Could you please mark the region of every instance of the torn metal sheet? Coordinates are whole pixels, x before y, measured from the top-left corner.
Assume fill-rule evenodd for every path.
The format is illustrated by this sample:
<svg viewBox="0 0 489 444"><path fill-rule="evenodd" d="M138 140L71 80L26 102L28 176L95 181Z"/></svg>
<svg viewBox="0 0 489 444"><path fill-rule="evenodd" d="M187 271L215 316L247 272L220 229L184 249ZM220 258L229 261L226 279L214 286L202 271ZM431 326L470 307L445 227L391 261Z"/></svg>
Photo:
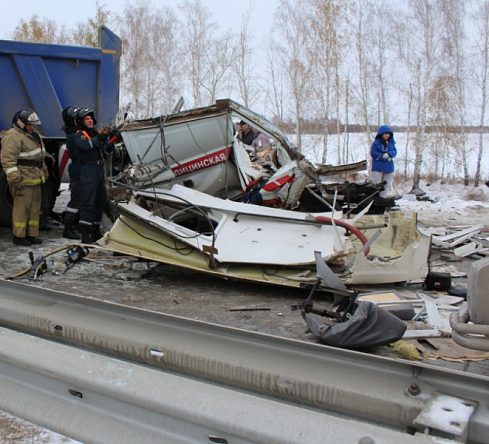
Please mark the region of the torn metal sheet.
<svg viewBox="0 0 489 444"><path fill-rule="evenodd" d="M215 224L209 233L204 233L178 222L178 217L187 212L174 212L165 218L165 208L149 211L133 204L120 204L122 214L111 230L99 243L109 250L167 263L190 269L237 279L249 280L296 287L313 284L316 272L314 252L320 249L325 260L344 283L383 283L404 281L424 277L426 273L430 239L422 237L416 230L416 218L409 214L394 213L385 219L381 216L382 223L387 224L382 235L371 245L367 258L362 243L356 236L345 236L344 228L316 223L313 215L284 210L265 208L234 202L204 196L201 207L192 201L192 208L200 208ZM358 225L368 234L370 226L378 226L379 216L369 216L367 221L376 223ZM336 239L337 234L341 242L338 247ZM204 224L204 228L209 229L209 225ZM255 233L250 238L248 232Z"/></svg>
<svg viewBox="0 0 489 444"><path fill-rule="evenodd" d="M374 284L400 282L424 278L428 271L427 259L430 249L431 239L421 234L417 229L415 213L401 212L390 212L383 216L388 224L382 231L381 235L373 244L368 256L356 253L351 268L351 273L344 281L350 284ZM379 222L380 216L366 215L355 225L360 229L369 237L378 229L375 224Z"/></svg>
<svg viewBox="0 0 489 444"><path fill-rule="evenodd" d="M132 203L120 204L120 209L126 213L147 221L169 234L197 249L202 250L206 246L212 249L214 259L222 263L244 263L286 265L310 264L314 262L314 250L320 249L324 258L331 258L347 249L346 229L332 224L326 225L316 221L325 214L310 214L273 208L268 208L220 199L176 184L172 189L161 193L155 189L157 196L152 212ZM173 214L169 214L171 205L178 205ZM141 193L137 196L154 197L147 193Z"/></svg>
<svg viewBox="0 0 489 444"><path fill-rule="evenodd" d="M300 267L260 266L252 264L227 264L211 263L209 254L194 248L159 229L143 220L123 214L116 220L113 227L98 243L108 250L177 266L197 272L201 272L225 278L299 288L305 285L312 285L316 279L315 269Z"/></svg>

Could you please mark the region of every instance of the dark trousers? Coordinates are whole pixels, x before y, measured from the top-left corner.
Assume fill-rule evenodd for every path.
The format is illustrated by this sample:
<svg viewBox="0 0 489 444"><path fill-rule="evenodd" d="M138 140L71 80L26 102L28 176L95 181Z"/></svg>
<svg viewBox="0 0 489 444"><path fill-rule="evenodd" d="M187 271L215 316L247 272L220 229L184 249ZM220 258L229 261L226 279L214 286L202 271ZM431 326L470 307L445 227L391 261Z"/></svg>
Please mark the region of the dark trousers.
<svg viewBox="0 0 489 444"><path fill-rule="evenodd" d="M73 227L77 225L79 221L80 203L80 175L79 170L80 168L79 164L74 161L72 161L69 166L68 169L70 177L70 200L68 203L64 213L64 221L65 227Z"/></svg>
<svg viewBox="0 0 489 444"><path fill-rule="evenodd" d="M80 165L79 171L80 173L80 213L79 222L80 228L88 227L92 227L101 223L102 215L106 205L106 194L103 164L91 164L89 165Z"/></svg>

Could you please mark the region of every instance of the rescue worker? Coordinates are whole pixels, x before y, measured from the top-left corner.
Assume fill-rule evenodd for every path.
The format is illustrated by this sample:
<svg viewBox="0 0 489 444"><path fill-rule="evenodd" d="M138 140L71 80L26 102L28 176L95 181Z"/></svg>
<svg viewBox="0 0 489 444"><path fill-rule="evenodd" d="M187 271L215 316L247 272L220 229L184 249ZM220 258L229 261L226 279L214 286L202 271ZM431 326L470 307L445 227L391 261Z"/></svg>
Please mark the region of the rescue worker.
<svg viewBox="0 0 489 444"><path fill-rule="evenodd" d="M18 111L13 117L11 129L7 131L2 141L1 161L13 199L12 227L13 243L18 245L27 246L34 244L41 244L42 240L38 238L41 203L41 185L48 179L48 171L44 161L46 153L41 137L34 127L42 124L34 110L25 108Z"/></svg>
<svg viewBox="0 0 489 444"><path fill-rule="evenodd" d="M103 154L110 151L110 147L106 143L107 136L100 134L95 128L96 123L94 110L87 108L79 108L75 114L75 122L77 130L74 136L74 150L79 166L80 203L79 222L79 226L81 233L81 239L83 243L95 243L102 235L100 232L100 226L103 213L106 203L106 196Z"/></svg>
<svg viewBox="0 0 489 444"><path fill-rule="evenodd" d="M63 216L64 224L63 237L70 239L80 240L80 236L76 229L78 225L80 205L80 191L79 162L76 155L75 146L75 134L77 130L75 123L75 114L78 108L70 106L62 110L62 117L64 124L63 129L66 135L66 146L71 162L68 169L70 180L70 200L68 203Z"/></svg>

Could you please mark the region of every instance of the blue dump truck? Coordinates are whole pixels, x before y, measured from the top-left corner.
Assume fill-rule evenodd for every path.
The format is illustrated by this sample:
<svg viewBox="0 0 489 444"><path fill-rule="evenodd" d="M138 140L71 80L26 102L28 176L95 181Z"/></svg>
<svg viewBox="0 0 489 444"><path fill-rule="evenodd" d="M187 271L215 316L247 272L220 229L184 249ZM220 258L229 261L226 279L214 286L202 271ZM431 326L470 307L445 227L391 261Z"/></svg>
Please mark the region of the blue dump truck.
<svg viewBox="0 0 489 444"><path fill-rule="evenodd" d="M53 157L54 161L47 162L51 177L43 188L42 213L44 217L49 215L57 197L62 175L68 159L62 146L65 142L61 112L66 106L83 106L95 109L99 128L109 125L117 115L119 104L119 66L121 51L121 39L106 27L101 27L99 33L99 48L34 43L0 40L0 150L2 135L11 127L14 114L21 108L31 108L37 113L42 123L40 129L47 150ZM12 199L7 184L4 172L0 170L0 226L11 226Z"/></svg>

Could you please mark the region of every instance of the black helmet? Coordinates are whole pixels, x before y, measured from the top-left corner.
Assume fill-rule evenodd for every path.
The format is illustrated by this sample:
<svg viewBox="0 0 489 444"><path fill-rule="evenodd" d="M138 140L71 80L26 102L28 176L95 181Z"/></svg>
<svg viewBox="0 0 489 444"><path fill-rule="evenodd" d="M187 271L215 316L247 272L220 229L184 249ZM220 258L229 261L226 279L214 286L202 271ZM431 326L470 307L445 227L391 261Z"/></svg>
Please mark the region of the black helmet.
<svg viewBox="0 0 489 444"><path fill-rule="evenodd" d="M39 118L33 110L26 108L23 109L19 110L14 116L12 120L12 124L16 124L19 119L24 125L32 125L36 126L41 125L41 122Z"/></svg>
<svg viewBox="0 0 489 444"><path fill-rule="evenodd" d="M62 112L62 117L64 124L64 128L69 129L75 129L75 115L78 109L78 108L71 106L64 108Z"/></svg>
<svg viewBox="0 0 489 444"><path fill-rule="evenodd" d="M78 108L75 113L74 118L75 123L77 127L77 128L81 128L84 126L83 121L84 118L89 115L92 117L95 126L97 122L95 118L95 113L93 109L85 108Z"/></svg>

